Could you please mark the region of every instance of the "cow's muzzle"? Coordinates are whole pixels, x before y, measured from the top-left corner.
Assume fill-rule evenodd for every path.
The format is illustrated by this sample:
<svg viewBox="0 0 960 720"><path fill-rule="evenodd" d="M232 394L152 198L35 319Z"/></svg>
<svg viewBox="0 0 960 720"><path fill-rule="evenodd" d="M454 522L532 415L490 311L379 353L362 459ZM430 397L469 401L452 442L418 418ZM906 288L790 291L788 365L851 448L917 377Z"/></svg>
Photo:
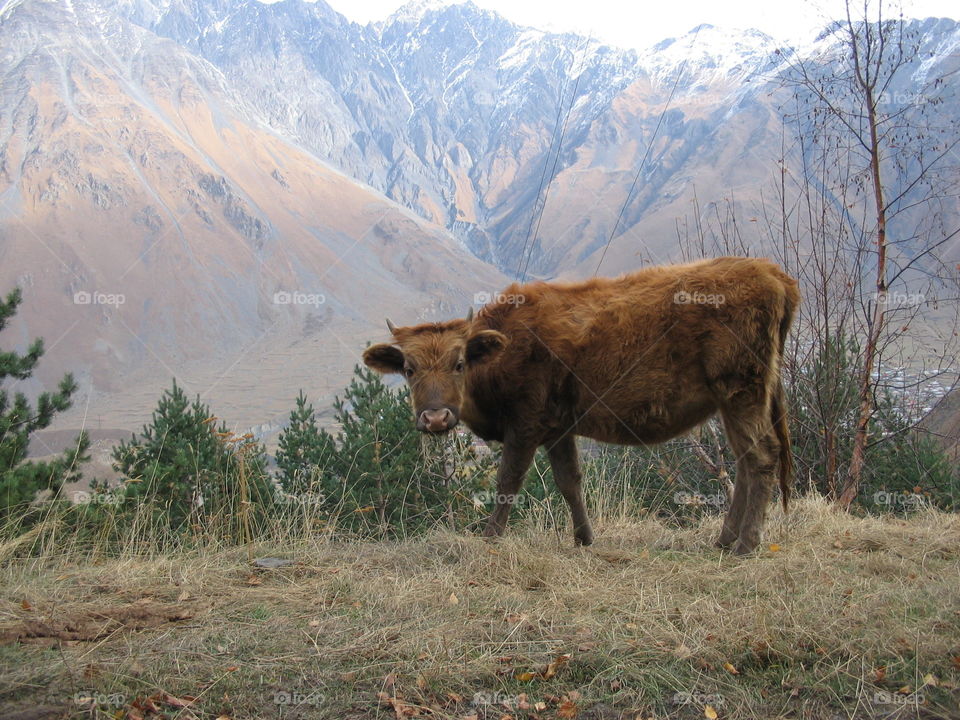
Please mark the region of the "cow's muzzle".
<svg viewBox="0 0 960 720"><path fill-rule="evenodd" d="M425 409L418 414L416 428L422 432L439 433L444 433L454 428L458 422L457 414L449 408L445 407Z"/></svg>

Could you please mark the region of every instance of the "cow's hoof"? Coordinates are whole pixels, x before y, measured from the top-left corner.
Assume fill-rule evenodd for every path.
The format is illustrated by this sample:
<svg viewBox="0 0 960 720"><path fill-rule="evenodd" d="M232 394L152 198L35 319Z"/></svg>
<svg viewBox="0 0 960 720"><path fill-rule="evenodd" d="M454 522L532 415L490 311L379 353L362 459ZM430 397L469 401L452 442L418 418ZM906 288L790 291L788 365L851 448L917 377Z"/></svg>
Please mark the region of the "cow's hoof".
<svg viewBox="0 0 960 720"><path fill-rule="evenodd" d="M591 530L582 531L582 530L575 533L575 546L588 546L593 544L594 538Z"/></svg>
<svg viewBox="0 0 960 720"><path fill-rule="evenodd" d="M497 526L488 524L484 528L482 532L482 536L486 538L496 538L502 536L503 532L503 529Z"/></svg>
<svg viewBox="0 0 960 720"><path fill-rule="evenodd" d="M725 541L723 537L719 537L714 543L714 547L724 550L730 550L733 545L737 542L737 538L731 539L733 540Z"/></svg>
<svg viewBox="0 0 960 720"><path fill-rule="evenodd" d="M760 543L750 543L739 541L733 547L732 552L738 556L746 556L752 554L759 544Z"/></svg>

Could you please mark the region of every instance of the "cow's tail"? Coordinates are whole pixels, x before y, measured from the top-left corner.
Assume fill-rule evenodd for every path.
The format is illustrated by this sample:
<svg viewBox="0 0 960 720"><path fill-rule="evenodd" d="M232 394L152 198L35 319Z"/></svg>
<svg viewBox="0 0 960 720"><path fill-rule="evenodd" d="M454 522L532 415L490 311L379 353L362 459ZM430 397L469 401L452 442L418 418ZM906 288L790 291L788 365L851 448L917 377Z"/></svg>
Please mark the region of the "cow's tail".
<svg viewBox="0 0 960 720"><path fill-rule="evenodd" d="M778 377L772 400L772 419L775 432L780 446L779 457L779 482L783 507L787 513L794 474L794 469L790 435L787 418L785 395L782 380Z"/></svg>
<svg viewBox="0 0 960 720"><path fill-rule="evenodd" d="M776 375L771 404L771 420L780 447L779 454L779 483L784 511L787 512L794 478L794 466L785 393L782 380L782 366L787 336L800 299L796 281L785 275L785 301L779 328L778 356L776 366Z"/></svg>

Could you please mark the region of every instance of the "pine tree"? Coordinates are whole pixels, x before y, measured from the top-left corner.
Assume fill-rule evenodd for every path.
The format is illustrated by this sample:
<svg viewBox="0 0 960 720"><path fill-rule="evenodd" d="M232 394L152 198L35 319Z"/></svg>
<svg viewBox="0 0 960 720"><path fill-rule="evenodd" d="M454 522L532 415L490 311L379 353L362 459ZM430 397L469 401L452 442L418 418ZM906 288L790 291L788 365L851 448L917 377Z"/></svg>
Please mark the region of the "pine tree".
<svg viewBox="0 0 960 720"><path fill-rule="evenodd" d="M284 491L296 494L313 491L325 485L323 478L331 473L337 450L333 437L325 429L318 427L314 409L301 389L296 401L296 409L291 412L288 426L279 434L279 446L276 455L276 462L280 470L278 479Z"/></svg>
<svg viewBox="0 0 960 720"><path fill-rule="evenodd" d="M44 392L37 398L36 407L32 407L23 392L14 393L12 404L7 390L0 389L0 521L5 522L12 518L26 519L29 505L41 491L48 490L56 495L65 482L74 482L81 479L80 464L88 459L89 440L84 432L80 434L73 446L56 459L42 462L26 461L26 457L30 436L37 431L48 427L56 414L68 409L77 386L72 376L68 373L60 382L56 393ZM0 383L7 379L22 380L30 378L44 351L43 340L38 338L31 344L25 355L0 351ZM2 331L23 299L18 287L0 301L0 331Z"/></svg>
<svg viewBox="0 0 960 720"><path fill-rule="evenodd" d="M152 416L151 423L144 425L139 436L133 435L129 442L122 442L113 451L114 468L125 476L126 482L127 508L136 507L138 501L151 503L155 515L173 528L179 528L187 522L232 515L238 508L239 455L244 454L244 472L249 482L252 503L258 508L270 504L273 495L271 483L265 469L265 454L261 445L251 442L251 436L237 438L222 424L218 427L210 409L198 397L191 402L174 379L172 389L164 391Z"/></svg>
<svg viewBox="0 0 960 720"><path fill-rule="evenodd" d="M443 449L435 447L432 452L424 452L413 422L408 390L394 391L385 385L379 374L363 366L357 366L343 399L335 398L335 419L340 425L336 467L340 487L331 488L331 495L340 501L342 521L373 515L382 531L403 526L408 529L442 515L447 504L449 489L445 479Z"/></svg>

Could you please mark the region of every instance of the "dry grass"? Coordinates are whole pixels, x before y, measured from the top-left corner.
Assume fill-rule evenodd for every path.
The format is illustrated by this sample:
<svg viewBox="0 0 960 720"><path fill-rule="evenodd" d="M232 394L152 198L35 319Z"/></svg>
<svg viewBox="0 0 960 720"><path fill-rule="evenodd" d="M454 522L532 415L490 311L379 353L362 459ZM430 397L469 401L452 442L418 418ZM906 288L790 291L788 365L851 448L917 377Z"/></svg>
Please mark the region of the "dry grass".
<svg viewBox="0 0 960 720"><path fill-rule="evenodd" d="M711 547L720 519L678 530L652 520L600 519L595 546L576 550L568 533L531 521L514 525L497 544L446 529L398 543L307 539L257 547L257 554L293 558L298 564L276 570L252 571L241 548L149 558L131 555L95 563L66 556L4 567L0 596L0 717L28 717L393 718L397 717L476 718L702 718L713 710L722 718L960 718L960 516L928 511L907 520L850 517L815 499L806 499L786 518L774 510L763 551L746 561L723 556ZM185 709L175 700L196 697ZM284 703L284 693L304 701Z"/></svg>

